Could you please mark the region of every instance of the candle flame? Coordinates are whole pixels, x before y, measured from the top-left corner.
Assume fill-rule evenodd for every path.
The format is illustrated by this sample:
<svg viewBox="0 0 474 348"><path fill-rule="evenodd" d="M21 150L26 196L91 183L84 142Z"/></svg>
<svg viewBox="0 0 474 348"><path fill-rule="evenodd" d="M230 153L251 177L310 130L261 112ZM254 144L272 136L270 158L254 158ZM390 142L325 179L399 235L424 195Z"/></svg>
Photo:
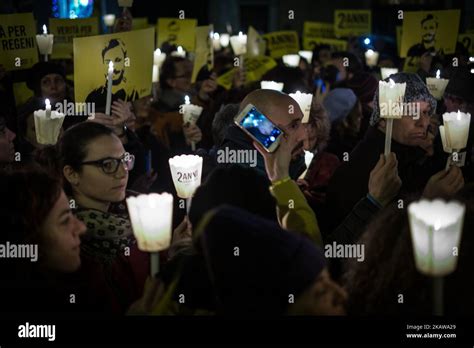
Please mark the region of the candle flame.
<svg viewBox="0 0 474 348"><path fill-rule="evenodd" d="M185 98L185 104L189 105L190 103L190 99L188 95L186 95Z"/></svg>
<svg viewBox="0 0 474 348"><path fill-rule="evenodd" d="M46 108L51 107L50 101L47 97L45 100L45 104Z"/></svg>
<svg viewBox="0 0 474 348"><path fill-rule="evenodd" d="M440 77L440 70L438 69L436 73L436 78L439 79Z"/></svg>
<svg viewBox="0 0 474 348"><path fill-rule="evenodd" d="M162 49L158 48L155 50L155 52L157 55L161 55L161 50Z"/></svg>
<svg viewBox="0 0 474 348"><path fill-rule="evenodd" d="M242 31L239 31L239 37L242 37L243 35Z"/></svg>
<svg viewBox="0 0 474 348"><path fill-rule="evenodd" d="M457 115L457 120L460 121L461 119L461 115L460 110L458 110Z"/></svg>
<svg viewBox="0 0 474 348"><path fill-rule="evenodd" d="M109 61L109 70L113 70L114 69L114 65L112 61Z"/></svg>
<svg viewBox="0 0 474 348"><path fill-rule="evenodd" d="M177 48L177 52L182 53L184 51L182 47L183 46L178 46Z"/></svg>
<svg viewBox="0 0 474 348"><path fill-rule="evenodd" d="M45 24L44 24L42 28L43 30L43 34L46 35L47 35L47 28Z"/></svg>

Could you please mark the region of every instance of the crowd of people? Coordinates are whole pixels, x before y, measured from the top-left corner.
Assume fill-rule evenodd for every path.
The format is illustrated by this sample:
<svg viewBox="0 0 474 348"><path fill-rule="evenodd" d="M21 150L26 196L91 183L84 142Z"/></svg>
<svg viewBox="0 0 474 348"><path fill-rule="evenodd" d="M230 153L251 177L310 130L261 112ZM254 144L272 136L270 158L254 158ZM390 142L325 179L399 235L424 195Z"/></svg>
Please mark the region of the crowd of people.
<svg viewBox="0 0 474 348"><path fill-rule="evenodd" d="M451 57L437 57L428 62L423 58L417 73L400 72L389 77L397 83L406 83L405 101L420 105L419 118L407 116L394 121L391 154L384 156L386 121L380 117L378 102L379 67L367 67L359 50L335 52L328 45L315 46L312 62L302 60L299 67L286 67L282 61L262 78L285 83L283 92L260 88L260 81L246 82L245 68L237 70L230 89L223 88L215 80L233 67L233 52L228 48L215 52L213 71L202 68L195 83L191 83L192 61L168 54L177 47L162 47L168 55L161 69L156 95L130 101L113 99L110 116L97 111L94 118L66 116L57 144L47 146L36 142L34 110L44 109L45 97L52 103L74 100L74 82L65 77L72 63L63 61L38 62L25 76L27 84L34 94L24 105L16 105L12 90L13 75L0 68L1 99L0 120L0 147L2 199L0 244L38 244L38 262L23 259L0 259L2 276L0 302L3 311L93 312L98 314L143 315L423 315L431 313L430 279L416 270L407 214L407 204L420 198L458 200L467 206L456 272L446 277L445 312L471 314L474 308L468 269L473 260L474 174L473 147L474 127L471 123L465 166L445 168L448 154L444 152L438 129L444 112L460 111L474 114L474 75L465 56L459 55L459 66L451 67ZM160 272L150 277L150 255L138 249L125 199L141 193L168 192L177 197L167 159L179 154L195 154L204 158L202 183L194 195L189 213L174 199L172 244L160 254ZM270 154L233 123L236 115L251 103L285 133L277 150ZM257 151L256 165L225 163L217 159L219 149ZM325 253L325 247L332 244L365 246L363 260L332 257ZM449 81L442 100L437 101L426 87L426 79L442 67ZM204 109L196 124L184 123L179 109L186 95ZM302 123L303 113L297 102L287 94L298 90L314 94L308 123ZM315 154L308 168L304 163L304 150ZM385 60L385 66L398 67L398 56Z"/></svg>

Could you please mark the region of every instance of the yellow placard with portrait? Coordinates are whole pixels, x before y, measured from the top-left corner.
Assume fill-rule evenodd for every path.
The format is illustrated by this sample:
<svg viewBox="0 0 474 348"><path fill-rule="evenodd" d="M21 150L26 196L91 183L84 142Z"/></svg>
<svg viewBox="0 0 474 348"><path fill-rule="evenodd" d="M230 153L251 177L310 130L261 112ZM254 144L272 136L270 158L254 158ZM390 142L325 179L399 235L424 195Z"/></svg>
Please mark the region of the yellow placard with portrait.
<svg viewBox="0 0 474 348"><path fill-rule="evenodd" d="M335 38L334 27L334 23L317 22L305 21L303 28L303 42L308 41L314 38Z"/></svg>
<svg viewBox="0 0 474 348"><path fill-rule="evenodd" d="M314 37L312 38L304 38L303 41L303 46L305 50L312 50L318 45L329 45L332 51L345 51L347 48L347 41L345 40L331 39L324 38Z"/></svg>
<svg viewBox="0 0 474 348"><path fill-rule="evenodd" d="M460 16L460 10L445 10L441 11L428 11L404 12L401 47L400 54L401 57L414 56L420 56L424 53L430 50L437 53L450 54L454 53L457 40Z"/></svg>
<svg viewBox="0 0 474 348"><path fill-rule="evenodd" d="M213 46L212 38L211 36L213 32L213 25L208 25L206 26L198 26L196 29L196 42L195 47L196 47L194 60L192 78L191 82L194 83L199 72L206 64L209 71L213 68L213 58L214 60L213 51L214 53Z"/></svg>
<svg viewBox="0 0 474 348"><path fill-rule="evenodd" d="M474 33L464 33L458 35L458 42L460 43L469 51L470 55L474 55Z"/></svg>
<svg viewBox="0 0 474 348"><path fill-rule="evenodd" d="M277 64L275 60L267 56L258 56L256 57L244 56L244 60L245 74L246 82L252 82L260 80L263 75L268 71L276 66ZM239 67L236 67L222 75L217 78L217 83L226 89L230 89L232 85L233 78Z"/></svg>
<svg viewBox="0 0 474 348"><path fill-rule="evenodd" d="M110 60L114 65L113 75L112 100L120 99L129 101L141 98L151 93L154 40L154 27L141 30L81 38L74 38L73 42L74 48L74 70L75 96L76 102L84 102L95 103L96 112L104 112L107 93L107 78Z"/></svg>
<svg viewBox="0 0 474 348"><path fill-rule="evenodd" d="M298 54L299 48L299 44L298 33L295 31L277 31L279 32L274 32L263 35L263 39L265 42L267 51L269 56L276 59L280 58L284 55L293 54Z"/></svg>
<svg viewBox="0 0 474 348"><path fill-rule="evenodd" d="M38 54L36 40L36 26L32 13L23 13L19 14L0 15L0 63L8 71L26 69L31 68L34 64L38 62Z"/></svg>
<svg viewBox="0 0 474 348"><path fill-rule="evenodd" d="M181 46L187 51L195 51L195 38L197 23L196 19L163 18L159 18L157 24L157 47L159 48L166 42L172 45Z"/></svg>
<svg viewBox="0 0 474 348"><path fill-rule="evenodd" d="M337 9L334 13L334 33L337 38L343 37L356 36L370 34L372 25L371 11L369 10Z"/></svg>
<svg viewBox="0 0 474 348"><path fill-rule="evenodd" d="M68 19L49 18L49 30L54 36L52 58L57 59L73 59L73 38L78 37L94 36L99 34L99 25L97 16L92 18Z"/></svg>

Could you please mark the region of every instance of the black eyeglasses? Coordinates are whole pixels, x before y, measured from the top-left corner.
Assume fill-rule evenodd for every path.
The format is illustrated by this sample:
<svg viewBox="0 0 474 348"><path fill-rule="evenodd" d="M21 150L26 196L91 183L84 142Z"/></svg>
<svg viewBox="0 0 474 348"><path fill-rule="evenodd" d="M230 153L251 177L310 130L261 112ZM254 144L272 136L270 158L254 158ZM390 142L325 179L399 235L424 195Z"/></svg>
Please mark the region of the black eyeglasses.
<svg viewBox="0 0 474 348"><path fill-rule="evenodd" d="M115 174L118 169L120 164L124 165L126 170L129 171L133 169L135 160L135 156L127 153L120 158L112 158L110 157L94 161L81 162L81 165L87 165L87 164L99 166L105 174Z"/></svg>

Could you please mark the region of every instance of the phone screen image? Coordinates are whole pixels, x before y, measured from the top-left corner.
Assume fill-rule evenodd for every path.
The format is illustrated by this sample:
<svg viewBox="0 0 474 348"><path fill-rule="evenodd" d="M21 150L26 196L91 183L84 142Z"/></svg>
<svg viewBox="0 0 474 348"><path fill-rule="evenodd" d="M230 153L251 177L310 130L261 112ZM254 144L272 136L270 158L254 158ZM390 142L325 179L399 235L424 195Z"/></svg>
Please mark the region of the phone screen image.
<svg viewBox="0 0 474 348"><path fill-rule="evenodd" d="M281 135L282 131L276 127L274 125L266 116L261 113L254 107L240 120L240 125L246 129L250 133L265 147L268 148L275 142L277 138Z"/></svg>

